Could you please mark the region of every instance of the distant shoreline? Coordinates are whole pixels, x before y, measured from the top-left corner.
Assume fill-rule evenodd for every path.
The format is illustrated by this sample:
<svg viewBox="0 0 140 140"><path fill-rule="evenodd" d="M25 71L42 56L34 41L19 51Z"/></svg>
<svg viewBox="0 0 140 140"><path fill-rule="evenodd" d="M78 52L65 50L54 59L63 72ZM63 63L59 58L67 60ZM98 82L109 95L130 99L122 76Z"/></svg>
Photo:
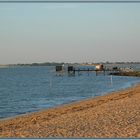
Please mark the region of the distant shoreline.
<svg viewBox="0 0 140 140"><path fill-rule="evenodd" d="M110 64L114 65L123 64L127 65L128 64L140 64L140 62L101 62L87 63L82 63L74 62L76 63L72 62L74 63L64 62L46 62L40 63L37 62L33 63L25 63L11 64L0 64L0 68L2 66L53 66L66 64L67 65L85 65L100 64Z"/></svg>
<svg viewBox="0 0 140 140"><path fill-rule="evenodd" d="M28 114L4 120L0 120L0 136L5 138L10 137L18 138L22 137L43 138L53 137L62 138L104 138L102 137L113 138L117 137L122 138L123 137L129 138L136 137L140 137L140 132L138 131L140 122L140 109L139 111L140 106L139 102L140 98L140 83L130 88L123 90L115 92L91 99L84 100L73 103L68 104L57 107Z"/></svg>
<svg viewBox="0 0 140 140"><path fill-rule="evenodd" d="M9 65L0 65L0 68L5 68L9 67Z"/></svg>
<svg viewBox="0 0 140 140"><path fill-rule="evenodd" d="M140 71L135 71L131 72L125 72L113 73L110 75L119 76L129 76L140 77Z"/></svg>

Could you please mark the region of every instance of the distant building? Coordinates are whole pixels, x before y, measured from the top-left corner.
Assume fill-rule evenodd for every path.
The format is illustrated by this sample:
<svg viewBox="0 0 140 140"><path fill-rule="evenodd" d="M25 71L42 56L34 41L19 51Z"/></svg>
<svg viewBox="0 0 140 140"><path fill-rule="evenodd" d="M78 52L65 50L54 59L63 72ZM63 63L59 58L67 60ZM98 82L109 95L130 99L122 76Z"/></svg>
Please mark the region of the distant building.
<svg viewBox="0 0 140 140"><path fill-rule="evenodd" d="M103 70L103 65L101 64L97 64L95 67L96 70Z"/></svg>
<svg viewBox="0 0 140 140"><path fill-rule="evenodd" d="M56 71L59 72L57 71L62 71L63 70L63 66L56 66Z"/></svg>

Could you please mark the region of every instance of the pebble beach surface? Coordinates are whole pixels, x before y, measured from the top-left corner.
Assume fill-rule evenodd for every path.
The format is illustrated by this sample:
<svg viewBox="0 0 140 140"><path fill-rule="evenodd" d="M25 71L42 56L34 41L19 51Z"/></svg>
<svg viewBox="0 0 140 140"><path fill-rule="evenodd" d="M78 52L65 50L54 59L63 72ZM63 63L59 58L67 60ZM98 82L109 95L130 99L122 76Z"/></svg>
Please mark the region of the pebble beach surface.
<svg viewBox="0 0 140 140"><path fill-rule="evenodd" d="M127 89L112 93L102 96L65 105L60 106L58 107L40 111L38 112L27 114L8 119L0 119L0 137L3 138L34 138L131 138L140 137L140 84L137 85Z"/></svg>

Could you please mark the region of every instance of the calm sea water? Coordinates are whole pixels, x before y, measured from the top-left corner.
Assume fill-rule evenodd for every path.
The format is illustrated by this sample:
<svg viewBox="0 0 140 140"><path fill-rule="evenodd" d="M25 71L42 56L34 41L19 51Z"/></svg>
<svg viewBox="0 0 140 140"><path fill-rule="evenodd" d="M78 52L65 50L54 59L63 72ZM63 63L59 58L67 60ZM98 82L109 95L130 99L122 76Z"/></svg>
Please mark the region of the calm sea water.
<svg viewBox="0 0 140 140"><path fill-rule="evenodd" d="M102 75L102 74L98 76L93 72L88 73L84 72L78 73L74 76L66 74L60 76L60 75L56 74L54 67L41 66L39 67L25 67L3 68L0 69L0 118L4 118L11 117L17 115L52 107L63 104L84 99L98 96L103 95L109 92L114 91L132 86L138 82L140 82L140 78L134 77L128 77L112 76L112 83L111 80L111 76L107 76Z"/></svg>

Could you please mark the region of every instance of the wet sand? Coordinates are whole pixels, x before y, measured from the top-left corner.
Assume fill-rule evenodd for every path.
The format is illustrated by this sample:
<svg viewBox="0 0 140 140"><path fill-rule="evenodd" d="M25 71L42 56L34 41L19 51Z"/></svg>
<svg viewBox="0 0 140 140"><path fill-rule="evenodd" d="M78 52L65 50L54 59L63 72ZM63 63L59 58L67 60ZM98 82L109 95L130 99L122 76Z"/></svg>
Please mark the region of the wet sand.
<svg viewBox="0 0 140 140"><path fill-rule="evenodd" d="M41 111L21 116L18 116L14 118L4 120L0 120L0 137L5 138L9 137L20 138L22 137L27 138L68 138L129 138L140 137L140 84L128 89L112 93L102 96L82 101L61 106L54 108Z"/></svg>

